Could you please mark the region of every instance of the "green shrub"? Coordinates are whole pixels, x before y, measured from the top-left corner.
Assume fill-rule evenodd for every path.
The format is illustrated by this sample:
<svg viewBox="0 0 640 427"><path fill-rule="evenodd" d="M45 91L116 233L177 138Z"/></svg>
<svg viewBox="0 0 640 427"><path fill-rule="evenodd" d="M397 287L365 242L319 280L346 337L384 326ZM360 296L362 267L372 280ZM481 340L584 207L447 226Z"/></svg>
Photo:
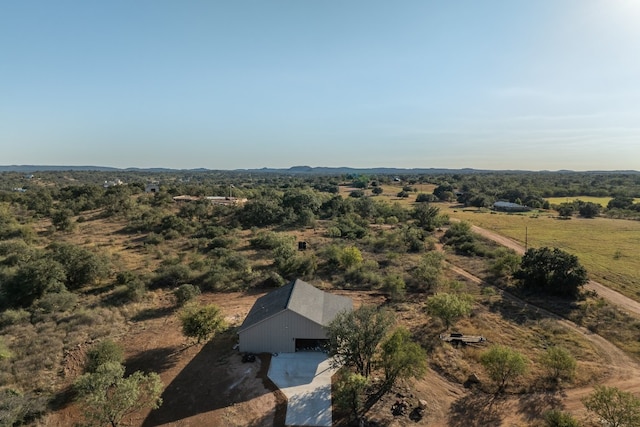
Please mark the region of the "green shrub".
<svg viewBox="0 0 640 427"><path fill-rule="evenodd" d="M115 362L121 364L124 359L124 351L121 346L110 340L104 340L93 347L88 351L85 371L91 373L95 372L99 366L109 362Z"/></svg>
<svg viewBox="0 0 640 427"><path fill-rule="evenodd" d="M154 232L150 232L147 236L144 241L145 244L154 245L158 245L164 242L165 238L161 235Z"/></svg>
<svg viewBox="0 0 640 427"><path fill-rule="evenodd" d="M23 309L8 309L1 313L0 314L0 327L5 327L25 323L29 323L32 314L28 311Z"/></svg>
<svg viewBox="0 0 640 427"><path fill-rule="evenodd" d="M185 307L180 314L180 318L184 335L188 337L197 339L197 344L207 340L218 332L223 330L225 326L224 318L218 306L211 304L206 306L190 305Z"/></svg>
<svg viewBox="0 0 640 427"><path fill-rule="evenodd" d="M72 309L76 304L78 299L76 295L67 291L63 291L58 293L48 293L39 299L35 301L32 307L33 311L46 314L68 311Z"/></svg>
<svg viewBox="0 0 640 427"><path fill-rule="evenodd" d="M278 233L267 231L261 231L254 237L250 239L250 243L251 247L258 249L274 249L280 246L287 245L293 245L295 241L295 237L282 233Z"/></svg>
<svg viewBox="0 0 640 427"><path fill-rule="evenodd" d="M152 287L166 287L173 288L190 281L191 275L191 271L188 266L181 264L168 264L160 267L156 272L155 277L152 282Z"/></svg>
<svg viewBox="0 0 640 427"><path fill-rule="evenodd" d="M328 227L326 231L326 236L329 237L334 238L338 238L342 236L341 229L335 226L330 226L332 227Z"/></svg>
<svg viewBox="0 0 640 427"><path fill-rule="evenodd" d="M174 290L173 294L176 299L177 305L181 306L185 305L187 302L192 300L197 297L200 293L200 288L191 284L183 284Z"/></svg>
<svg viewBox="0 0 640 427"><path fill-rule="evenodd" d="M579 427L580 425L578 421L571 414L563 412L559 410L553 410L547 411L544 415L545 427Z"/></svg>

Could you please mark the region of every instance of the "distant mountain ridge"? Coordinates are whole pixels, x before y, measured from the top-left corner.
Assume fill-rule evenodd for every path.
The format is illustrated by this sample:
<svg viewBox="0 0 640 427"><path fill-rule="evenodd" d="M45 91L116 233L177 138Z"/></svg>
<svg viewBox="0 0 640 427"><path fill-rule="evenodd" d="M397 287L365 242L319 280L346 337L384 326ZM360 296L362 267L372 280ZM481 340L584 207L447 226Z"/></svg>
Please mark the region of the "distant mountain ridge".
<svg viewBox="0 0 640 427"><path fill-rule="evenodd" d="M603 170L583 171L561 170L556 171L506 170L462 168L458 169L448 168L402 168L384 167L364 168L340 167L325 167L295 166L288 168L279 168L239 169L227 170L200 168L188 169L156 168L120 168L101 166L32 165L0 165L0 172L14 172L27 173L57 171L89 171L112 172L149 172L153 173L170 172L235 172L258 173L301 174L331 175L344 174L369 174L392 175L423 174L464 174L497 172L520 173L561 173L624 174L638 174L640 171L632 170Z"/></svg>

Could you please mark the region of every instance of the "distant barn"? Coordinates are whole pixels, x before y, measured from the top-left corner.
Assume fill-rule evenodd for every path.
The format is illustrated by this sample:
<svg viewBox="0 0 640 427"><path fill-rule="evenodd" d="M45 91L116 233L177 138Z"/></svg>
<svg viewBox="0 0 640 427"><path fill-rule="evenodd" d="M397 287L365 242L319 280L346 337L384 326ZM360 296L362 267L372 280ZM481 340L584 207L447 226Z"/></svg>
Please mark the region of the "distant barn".
<svg viewBox="0 0 640 427"><path fill-rule="evenodd" d="M498 201L493 204L493 209L497 211L512 212L526 212L532 210L529 207L515 203L503 201Z"/></svg>
<svg viewBox="0 0 640 427"><path fill-rule="evenodd" d="M301 350L321 348L327 341L325 328L341 311L352 310L353 306L351 299L346 297L335 295L325 292L301 280L297 279L288 284L259 298L254 304L239 330L239 350L243 352L260 353L264 352L273 353L290 353Z"/></svg>

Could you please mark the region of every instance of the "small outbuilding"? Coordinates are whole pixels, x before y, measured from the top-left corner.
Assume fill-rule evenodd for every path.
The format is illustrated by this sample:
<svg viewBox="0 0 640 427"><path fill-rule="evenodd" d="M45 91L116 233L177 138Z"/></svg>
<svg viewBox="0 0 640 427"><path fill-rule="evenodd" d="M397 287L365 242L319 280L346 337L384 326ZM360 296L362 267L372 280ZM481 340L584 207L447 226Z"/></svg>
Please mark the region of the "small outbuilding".
<svg viewBox="0 0 640 427"><path fill-rule="evenodd" d="M498 201L493 204L493 209L497 211L512 212L526 212L531 210L531 208L515 203L503 201Z"/></svg>
<svg viewBox="0 0 640 427"><path fill-rule="evenodd" d="M327 341L327 337L325 328L340 312L353 309L353 304L350 298L331 294L323 291L301 280L297 279L290 283L259 298L252 307L239 330L239 348L240 352L260 353L264 352L273 353L291 353L298 351L322 348Z"/></svg>

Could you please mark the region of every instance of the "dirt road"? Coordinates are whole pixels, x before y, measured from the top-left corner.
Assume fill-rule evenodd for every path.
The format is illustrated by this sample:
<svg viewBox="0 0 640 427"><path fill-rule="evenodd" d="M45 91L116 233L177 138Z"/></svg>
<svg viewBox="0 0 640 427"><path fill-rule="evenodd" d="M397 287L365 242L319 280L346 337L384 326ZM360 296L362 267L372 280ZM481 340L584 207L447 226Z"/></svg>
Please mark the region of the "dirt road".
<svg viewBox="0 0 640 427"><path fill-rule="evenodd" d="M589 331L585 328L544 309L531 304L513 295L498 288L494 289L505 299L524 307L533 309L549 318L553 318L561 325L582 335L596 347L601 355L608 363L609 375L602 385L614 386L622 390L628 391L636 394L640 392L640 364L634 360L617 347L602 337ZM585 410L581 400L593 391L591 386L565 390L562 399L562 405L564 409L573 413L584 413ZM449 264L447 268L477 284L486 284L482 279L456 266ZM518 398L513 398L505 403L505 408L517 406ZM517 411L514 410L509 418L518 419Z"/></svg>
<svg viewBox="0 0 640 427"><path fill-rule="evenodd" d="M595 291L600 296L624 311L640 315L640 302L634 300L595 281L591 280L585 285L585 289ZM518 243L510 239L492 231L473 225L472 231L497 243L513 250L522 255L525 251L524 247Z"/></svg>

